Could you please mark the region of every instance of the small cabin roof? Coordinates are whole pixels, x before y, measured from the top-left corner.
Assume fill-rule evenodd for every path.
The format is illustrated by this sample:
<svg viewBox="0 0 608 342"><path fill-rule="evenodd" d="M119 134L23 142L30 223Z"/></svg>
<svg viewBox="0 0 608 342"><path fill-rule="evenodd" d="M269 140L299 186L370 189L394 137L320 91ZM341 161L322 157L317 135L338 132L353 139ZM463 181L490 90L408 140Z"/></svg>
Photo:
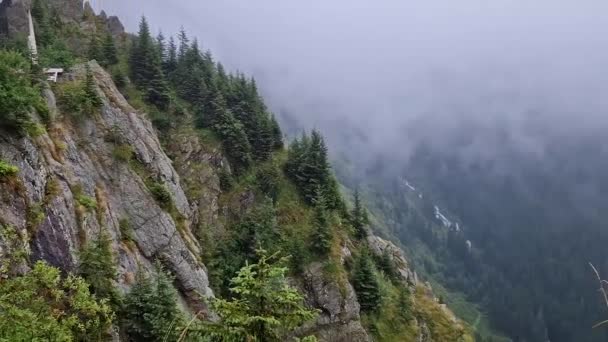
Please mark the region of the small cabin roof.
<svg viewBox="0 0 608 342"><path fill-rule="evenodd" d="M62 68L47 68L49 69L44 69L44 73L63 73L64 71L64 69Z"/></svg>

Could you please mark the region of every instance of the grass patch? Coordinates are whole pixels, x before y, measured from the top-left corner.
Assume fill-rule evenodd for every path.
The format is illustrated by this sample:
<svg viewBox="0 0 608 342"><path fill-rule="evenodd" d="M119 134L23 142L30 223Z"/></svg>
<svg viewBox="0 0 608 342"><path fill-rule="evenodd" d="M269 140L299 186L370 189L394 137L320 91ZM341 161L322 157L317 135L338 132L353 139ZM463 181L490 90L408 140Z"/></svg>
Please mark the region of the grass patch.
<svg viewBox="0 0 608 342"><path fill-rule="evenodd" d="M112 152L113 157L118 161L127 163L130 162L133 157L134 153L133 149L130 145L124 144L120 144L122 145L115 146Z"/></svg>
<svg viewBox="0 0 608 342"><path fill-rule="evenodd" d="M72 193L74 196L75 201L81 206L87 210L92 211L97 209L97 201L92 197L88 196L85 194L81 185L76 185L72 187Z"/></svg>
<svg viewBox="0 0 608 342"><path fill-rule="evenodd" d="M11 164L5 161L0 159L0 180L5 179L12 178L10 177L15 177L19 172L20 171L18 167Z"/></svg>

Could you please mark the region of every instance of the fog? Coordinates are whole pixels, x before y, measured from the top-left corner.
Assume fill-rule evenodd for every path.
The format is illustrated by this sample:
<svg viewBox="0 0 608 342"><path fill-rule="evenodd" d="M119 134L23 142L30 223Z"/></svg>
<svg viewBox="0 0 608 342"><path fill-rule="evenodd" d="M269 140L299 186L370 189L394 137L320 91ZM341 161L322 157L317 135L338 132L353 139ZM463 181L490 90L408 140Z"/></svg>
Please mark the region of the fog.
<svg viewBox="0 0 608 342"><path fill-rule="evenodd" d="M301 1L279 0L239 0L205 1L197 0L129 2L121 0L105 0L96 2L111 14L118 14L131 32L136 30L140 15L145 14L155 30L162 28L165 35L173 34L182 26L230 69L237 69L255 76L271 110L280 114L284 121L294 117L301 127L322 129L334 149L364 160L381 155L404 161L418 141L427 140L438 146L450 146L457 137L468 135L467 153L488 158L495 156L504 136L497 136L496 131L503 132L516 148L531 154L542 155L546 141L556 138L575 139L605 132L608 125L608 2L599 0L497 0L427 1L391 0L319 0Z"/></svg>

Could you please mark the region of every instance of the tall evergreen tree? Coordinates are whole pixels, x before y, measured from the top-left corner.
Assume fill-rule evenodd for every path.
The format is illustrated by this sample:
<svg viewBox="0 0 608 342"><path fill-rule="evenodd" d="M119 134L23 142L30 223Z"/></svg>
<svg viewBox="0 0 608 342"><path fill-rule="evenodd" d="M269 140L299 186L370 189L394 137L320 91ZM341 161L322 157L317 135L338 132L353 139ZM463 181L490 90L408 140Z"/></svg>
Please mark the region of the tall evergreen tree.
<svg viewBox="0 0 608 342"><path fill-rule="evenodd" d="M146 18L142 17L140 24L139 34L134 43L130 58L131 72L132 77L135 82L144 92L147 101L161 109L166 109L170 103L169 89L163 74L161 63L161 59L156 45L151 37L149 27Z"/></svg>
<svg viewBox="0 0 608 342"><path fill-rule="evenodd" d="M111 240L109 236L105 231L101 231L96 241L88 243L83 249L80 254L79 274L89 283L91 292L95 294L98 298L110 300L114 307L118 307L120 298L114 284L118 274L114 256L112 252Z"/></svg>
<svg viewBox="0 0 608 342"><path fill-rule="evenodd" d="M103 53L104 59L106 66L118 64L118 58L116 45L113 37L111 33L107 32L104 39L103 44Z"/></svg>
<svg viewBox="0 0 608 342"><path fill-rule="evenodd" d="M332 243L332 233L328 217L325 206L325 201L321 191L318 190L319 193L316 200L313 219L313 249L322 256L327 254L330 251Z"/></svg>
<svg viewBox="0 0 608 342"><path fill-rule="evenodd" d="M166 59L166 46L165 37L161 30L159 32L156 38L156 44L158 52L158 54L160 57L162 64Z"/></svg>
<svg viewBox="0 0 608 342"><path fill-rule="evenodd" d="M353 272L353 283L360 306L362 311L367 312L373 312L379 307L381 300L380 288L374 269L373 264L369 255L365 250L361 255L357 257L356 263Z"/></svg>
<svg viewBox="0 0 608 342"><path fill-rule="evenodd" d="M178 61L181 62L189 49L189 40L186 32L184 28L182 26L179 33L178 34L179 47L178 54Z"/></svg>
<svg viewBox="0 0 608 342"><path fill-rule="evenodd" d="M85 66L85 79L84 92L85 98L87 102L86 105L92 110L101 106L102 102L96 90L95 81L93 74L88 63Z"/></svg>
<svg viewBox="0 0 608 342"><path fill-rule="evenodd" d="M220 94L214 99L213 122L213 129L222 140L223 147L236 173L241 173L247 169L252 163L251 152L251 147L241 123L236 120L230 111L226 109L223 99Z"/></svg>
<svg viewBox="0 0 608 342"><path fill-rule="evenodd" d="M241 269L231 283L232 298L228 300L218 299L213 302L213 307L222 320L219 324L203 326L199 331L208 336L219 337L219 341L253 341L276 342L285 340L286 335L302 324L315 318L317 311L306 308L304 304L304 297L294 288L289 285L286 276L287 268L285 267L286 259L280 259L276 255L268 255L264 250L258 250L259 261L255 264L247 265Z"/></svg>
<svg viewBox="0 0 608 342"><path fill-rule="evenodd" d="M167 57L165 62L163 65L163 69L166 75L171 75L175 70L177 66L177 49L174 38L170 37L167 49Z"/></svg>
<svg viewBox="0 0 608 342"><path fill-rule="evenodd" d="M273 140L273 147L275 150L279 150L283 148L284 145L282 132L279 124L278 123L274 114L272 114L270 118L270 124L271 132Z"/></svg>
<svg viewBox="0 0 608 342"><path fill-rule="evenodd" d="M34 0L32 3L31 13L34 20L36 37L37 43L42 47L46 47L52 44L54 39L54 35L53 28L51 24L51 19L49 13L49 8L47 3L43 0Z"/></svg>
<svg viewBox="0 0 608 342"><path fill-rule="evenodd" d="M169 277L158 263L153 279L141 271L137 274L136 284L132 287L130 292L126 295L123 313L124 319L124 326L131 341L176 341L179 337L180 332L177 327L179 327L183 321L183 316L177 305L177 293L173 286Z"/></svg>
<svg viewBox="0 0 608 342"><path fill-rule="evenodd" d="M368 214L366 210L362 205L359 191L357 188L354 195L354 205L353 209L351 213L351 223L355 231L355 235L357 239L362 239L366 238L368 234L366 226L369 222Z"/></svg>
<svg viewBox="0 0 608 342"><path fill-rule="evenodd" d="M96 60L100 65L104 66L106 65L104 52L101 39L97 34L92 34L89 42L89 46L87 56L89 60Z"/></svg>
<svg viewBox="0 0 608 342"><path fill-rule="evenodd" d="M131 76L134 82L138 84L145 84L150 78L150 66L152 63L152 57L154 48L150 32L149 26L145 17L142 17L139 26L138 36L135 38L131 52L130 61Z"/></svg>
<svg viewBox="0 0 608 342"><path fill-rule="evenodd" d="M178 64L176 72L176 80L180 80L176 84L176 88L179 96L192 104L197 108L202 107L208 94L209 90L205 80L205 74L203 62L197 40L194 40L192 44Z"/></svg>

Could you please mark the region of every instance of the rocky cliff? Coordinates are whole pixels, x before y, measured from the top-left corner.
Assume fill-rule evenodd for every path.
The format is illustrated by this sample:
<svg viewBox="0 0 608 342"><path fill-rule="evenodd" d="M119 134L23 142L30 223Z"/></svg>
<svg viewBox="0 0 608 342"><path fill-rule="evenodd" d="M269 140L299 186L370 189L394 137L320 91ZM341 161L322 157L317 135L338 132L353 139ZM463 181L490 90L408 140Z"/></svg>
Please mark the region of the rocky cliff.
<svg viewBox="0 0 608 342"><path fill-rule="evenodd" d="M33 259L42 259L69 272L77 266L77 253L86 241L96 237L100 230L105 229L112 235L118 257L121 287L127 288L140 267L150 269L153 260L159 258L177 277L181 292L190 303L201 305L206 297L212 296L205 268L197 256L200 248L190 230L190 222L198 211L198 205L189 203L180 183L180 177L162 148L150 122L143 113L139 113L128 104L104 70L94 62L90 63L103 104L99 114L93 119L74 122L57 110L52 90L47 92L47 99L58 116L47 133L35 138L16 138L10 135L1 135L0 156L21 169L17 184L0 184L1 194L0 215L4 224L9 224L30 236ZM157 203L146 184L151 179L167 188L174 203L175 213L169 213ZM114 154L117 144L131 146L134 160L130 163L115 158ZM81 65L63 77L66 82L84 77L84 69ZM95 208L82 204L84 198L95 198ZM133 232L133 244L126 235L125 225L129 225ZM32 222L31 216L34 211L39 218ZM20 191L11 191L16 186Z"/></svg>

